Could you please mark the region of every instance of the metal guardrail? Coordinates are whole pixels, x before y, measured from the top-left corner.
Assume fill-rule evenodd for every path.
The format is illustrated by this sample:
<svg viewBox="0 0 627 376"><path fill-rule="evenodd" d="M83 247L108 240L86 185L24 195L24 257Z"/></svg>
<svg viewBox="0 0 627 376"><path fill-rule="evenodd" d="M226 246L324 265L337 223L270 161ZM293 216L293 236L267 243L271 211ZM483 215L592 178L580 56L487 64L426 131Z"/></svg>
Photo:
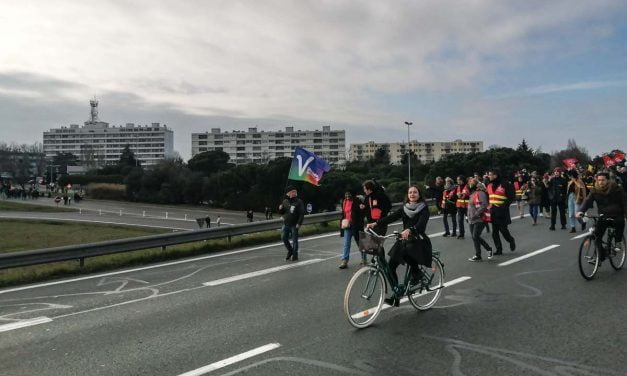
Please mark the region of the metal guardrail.
<svg viewBox="0 0 627 376"><path fill-rule="evenodd" d="M207 229L155 235L93 243L15 252L0 254L0 270L10 268L73 260L80 260L82 266L85 258L160 247L164 249L168 246L224 238L230 239L234 236L281 229L282 219L276 219L251 223L247 223ZM337 220L341 219L341 212L337 211L308 215L304 216L303 224L315 224ZM399 207L400 203L393 204L393 208Z"/></svg>

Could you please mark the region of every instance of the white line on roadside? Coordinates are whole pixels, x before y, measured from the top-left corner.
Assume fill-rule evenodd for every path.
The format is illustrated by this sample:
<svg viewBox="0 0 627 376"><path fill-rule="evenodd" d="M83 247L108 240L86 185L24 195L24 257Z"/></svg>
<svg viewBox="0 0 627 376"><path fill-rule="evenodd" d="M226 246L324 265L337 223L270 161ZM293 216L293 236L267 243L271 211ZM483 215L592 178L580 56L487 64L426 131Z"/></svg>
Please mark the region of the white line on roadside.
<svg viewBox="0 0 627 376"><path fill-rule="evenodd" d="M446 233L444 232L439 232L438 233L428 234L428 235L430 238L434 237L438 237L443 235Z"/></svg>
<svg viewBox="0 0 627 376"><path fill-rule="evenodd" d="M449 287L454 285L471 279L471 276L463 276L444 283L444 287ZM357 319L362 318L367 315L368 315L374 311L375 307L371 307L360 312L352 315L353 318ZM386 310L392 307L384 302L381 310ZM404 304L409 300L406 296L400 300L399 304ZM418 295L425 295L429 292L424 292Z"/></svg>
<svg viewBox="0 0 627 376"><path fill-rule="evenodd" d="M228 358L208 365L197 369L180 374L179 376L200 376L219 369L261 354L275 349L281 346L279 343L271 343L243 353L238 355L233 356Z"/></svg>
<svg viewBox="0 0 627 376"><path fill-rule="evenodd" d="M584 232L586 233L583 233L572 238L569 240L574 240L582 238L589 235L591 233L587 232Z"/></svg>
<svg viewBox="0 0 627 376"><path fill-rule="evenodd" d="M50 322L54 321L50 318L46 317L39 317L32 319L26 320L22 320L17 322L8 324L0 325L0 332L3 332L17 329Z"/></svg>
<svg viewBox="0 0 627 376"><path fill-rule="evenodd" d="M510 265L512 264L523 260L534 256L545 252L558 247L561 245L554 244L527 254L524 255L505 262L498 264L499 267L504 266Z"/></svg>
<svg viewBox="0 0 627 376"><path fill-rule="evenodd" d="M249 252L251 251L279 246L283 245L283 242L254 247L228 252L222 252L218 254L214 254L188 259L176 261L143 267L125 270L82 277L58 281L14 288L4 290L0 290L0 295L7 293L38 288L86 280L134 272L187 263L225 256ZM337 233L333 233L309 237L298 240L300 242L320 239L326 237L337 236Z"/></svg>
<svg viewBox="0 0 627 376"><path fill-rule="evenodd" d="M265 269L225 278L220 279L208 282L202 283L202 285L207 286L216 286L245 279L251 278L276 272L280 271L294 268L324 261L323 259L311 259L300 262L296 262L291 264Z"/></svg>

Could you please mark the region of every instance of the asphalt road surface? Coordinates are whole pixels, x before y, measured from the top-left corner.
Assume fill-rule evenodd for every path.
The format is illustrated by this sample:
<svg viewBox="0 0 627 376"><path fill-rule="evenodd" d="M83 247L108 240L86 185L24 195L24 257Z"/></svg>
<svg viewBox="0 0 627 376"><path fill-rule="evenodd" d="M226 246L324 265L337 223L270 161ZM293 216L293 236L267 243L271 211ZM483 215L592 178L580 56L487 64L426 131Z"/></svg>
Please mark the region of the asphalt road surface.
<svg viewBox="0 0 627 376"><path fill-rule="evenodd" d="M0 290L0 375L428 375L627 375L627 270L615 272L606 261L593 281L585 281L579 274L577 263L579 240L565 230L549 232L547 219L532 227L528 218L514 220L510 230L517 240L518 249L489 261L473 263L466 260L474 253L471 240L443 239L441 218L432 218L427 228L436 249L441 250L447 281L463 281L446 288L436 307L420 313L407 304L385 310L371 327L359 330L349 325L341 306L347 282L358 267L356 246L348 270L337 269L342 242L337 233L301 239L300 263L285 263L285 248L277 243L142 267Z"/></svg>

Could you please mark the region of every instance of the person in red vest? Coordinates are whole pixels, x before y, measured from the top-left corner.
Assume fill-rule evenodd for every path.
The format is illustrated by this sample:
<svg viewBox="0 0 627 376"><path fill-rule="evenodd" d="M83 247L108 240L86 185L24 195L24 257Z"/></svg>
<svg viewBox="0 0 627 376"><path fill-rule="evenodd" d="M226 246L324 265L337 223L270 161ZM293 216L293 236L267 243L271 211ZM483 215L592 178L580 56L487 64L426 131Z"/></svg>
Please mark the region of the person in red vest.
<svg viewBox="0 0 627 376"><path fill-rule="evenodd" d="M515 197L517 206L521 220L524 216L524 209L526 201L528 198L526 193L527 189L527 185L525 181L525 177L523 175L519 174L516 179L514 183Z"/></svg>
<svg viewBox="0 0 627 376"><path fill-rule="evenodd" d="M457 221L456 216L457 210L456 203L457 199L456 192L456 187L454 183L452 178L446 176L444 190L441 203L441 207L443 212L443 220L445 231L443 237L456 236L457 232ZM448 217L451 216L452 226L452 234L449 230Z"/></svg>
<svg viewBox="0 0 627 376"><path fill-rule="evenodd" d="M460 174L457 178L457 187L455 192L457 199L456 203L457 213L457 220L459 232L458 239L464 239L465 232L464 223L465 217L467 213L468 203L469 194L470 194L468 186L467 186L465 177Z"/></svg>
<svg viewBox="0 0 627 376"><path fill-rule="evenodd" d="M515 251L516 247L515 240L508 230L508 225L512 223L509 210L510 205L514 198L514 193L511 184L502 179L498 169L491 169L489 172L489 178L490 182L487 187L490 215L492 226L492 237L496 250L493 255L502 255L502 246L499 234L502 234L505 240L509 242L511 251Z"/></svg>

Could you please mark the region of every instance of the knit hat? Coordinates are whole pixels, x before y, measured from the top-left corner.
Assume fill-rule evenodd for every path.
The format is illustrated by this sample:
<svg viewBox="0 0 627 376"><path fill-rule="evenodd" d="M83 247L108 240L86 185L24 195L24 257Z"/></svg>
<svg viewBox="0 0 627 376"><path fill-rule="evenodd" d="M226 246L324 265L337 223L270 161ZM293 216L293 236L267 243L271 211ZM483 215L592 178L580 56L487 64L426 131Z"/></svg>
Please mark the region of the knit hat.
<svg viewBox="0 0 627 376"><path fill-rule="evenodd" d="M290 185L286 187L285 192L286 193L288 193L294 190L297 190L295 186Z"/></svg>

